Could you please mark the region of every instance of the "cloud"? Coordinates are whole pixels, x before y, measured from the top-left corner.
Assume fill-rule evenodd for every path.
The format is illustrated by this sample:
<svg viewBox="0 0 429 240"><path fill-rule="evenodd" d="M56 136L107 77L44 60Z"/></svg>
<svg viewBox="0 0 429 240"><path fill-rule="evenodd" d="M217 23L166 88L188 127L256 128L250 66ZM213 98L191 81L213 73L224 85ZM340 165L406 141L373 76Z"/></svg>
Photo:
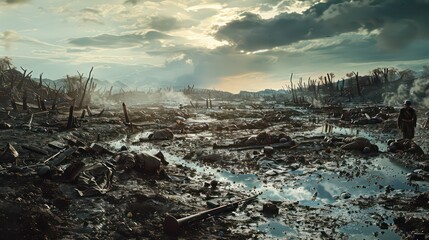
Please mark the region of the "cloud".
<svg viewBox="0 0 429 240"><path fill-rule="evenodd" d="M128 48L142 45L148 42L160 39L165 39L170 38L170 36L156 31L150 31L144 34L134 34L118 35L104 34L93 37L73 38L69 40L69 43L76 46L87 47L110 48Z"/></svg>
<svg viewBox="0 0 429 240"><path fill-rule="evenodd" d="M429 7L429 1L423 0L408 1L396 0L385 1L377 0L357 0L353 1L329 0L327 2L317 3L302 13L282 13L268 19L263 19L257 14L246 12L241 14L240 18L230 22L219 28L215 35L216 39L228 41L239 49L250 50L256 50L286 45L304 40L319 39L351 32L380 30L379 44L391 49L401 48L418 39L429 39L429 19L426 12Z"/></svg>
<svg viewBox="0 0 429 240"><path fill-rule="evenodd" d="M123 3L126 4L130 4L135 5L141 2L157 2L157 0L127 0Z"/></svg>
<svg viewBox="0 0 429 240"><path fill-rule="evenodd" d="M149 25L151 28L156 30L163 31L169 31L178 28L178 22L176 18L172 17L167 17L157 16L153 16L155 17L151 17L151 19Z"/></svg>
<svg viewBox="0 0 429 240"><path fill-rule="evenodd" d="M21 36L15 31L11 31L9 30L7 31L2 32L4 33L0 33L0 46L2 46L7 49L9 49L11 46L11 44L20 40L21 40Z"/></svg>

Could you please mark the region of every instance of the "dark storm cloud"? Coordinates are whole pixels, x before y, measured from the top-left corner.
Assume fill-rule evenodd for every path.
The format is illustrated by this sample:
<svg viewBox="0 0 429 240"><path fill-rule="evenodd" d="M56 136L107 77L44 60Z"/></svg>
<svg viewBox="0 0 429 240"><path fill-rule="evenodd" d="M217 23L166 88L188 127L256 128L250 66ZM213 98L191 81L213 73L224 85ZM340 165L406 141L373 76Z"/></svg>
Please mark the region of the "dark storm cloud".
<svg viewBox="0 0 429 240"><path fill-rule="evenodd" d="M169 31L175 29L177 29L179 26L177 19L173 17L169 17L155 16L156 17L151 17L151 22L150 20L149 26L153 29L159 30L162 31Z"/></svg>
<svg viewBox="0 0 429 240"><path fill-rule="evenodd" d="M376 29L380 30L378 41L382 47L399 49L418 39L429 39L429 33L427 11L429 7L429 1L423 0L404 1L400 0L357 0L351 1L329 0L327 2L316 4L301 14L295 13L282 13L270 19L262 19L257 15L249 13L243 13L241 19L233 21L224 26L220 27L215 35L217 39L229 41L240 49L249 50L265 49L285 45L303 40L318 39L350 32L355 32L361 29L371 31Z"/></svg>
<svg viewBox="0 0 429 240"><path fill-rule="evenodd" d="M4 0L0 1L1 2L7 2L5 3L10 4L23 3L28 2L31 0Z"/></svg>
<svg viewBox="0 0 429 240"><path fill-rule="evenodd" d="M161 39L165 39L171 36L158 32L154 31L150 31L144 34L138 34L116 35L104 34L93 37L89 37L75 38L69 40L69 43L77 46L88 47L92 46L95 47L111 48L130 47L137 46L145 43L146 42Z"/></svg>

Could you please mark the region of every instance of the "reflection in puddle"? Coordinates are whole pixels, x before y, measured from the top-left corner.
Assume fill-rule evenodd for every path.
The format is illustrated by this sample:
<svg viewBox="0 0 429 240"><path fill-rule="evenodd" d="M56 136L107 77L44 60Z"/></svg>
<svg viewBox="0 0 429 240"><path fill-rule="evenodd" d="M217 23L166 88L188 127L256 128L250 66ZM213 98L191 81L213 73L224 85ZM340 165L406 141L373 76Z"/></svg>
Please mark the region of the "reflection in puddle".
<svg viewBox="0 0 429 240"><path fill-rule="evenodd" d="M269 222L262 224L258 224L260 225L256 228L260 231L263 232L272 237L278 237L282 238L287 237L287 238L296 237L298 236L298 232L292 228L288 226L281 223L280 224L281 219L276 219L272 221L267 221Z"/></svg>

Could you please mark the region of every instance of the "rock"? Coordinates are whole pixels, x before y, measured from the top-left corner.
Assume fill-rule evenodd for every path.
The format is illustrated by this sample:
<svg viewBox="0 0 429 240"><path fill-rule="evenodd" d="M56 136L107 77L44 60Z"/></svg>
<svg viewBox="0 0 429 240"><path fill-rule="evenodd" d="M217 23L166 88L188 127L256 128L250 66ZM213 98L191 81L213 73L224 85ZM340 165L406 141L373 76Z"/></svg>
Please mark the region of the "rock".
<svg viewBox="0 0 429 240"><path fill-rule="evenodd" d="M52 172L50 166L46 165L41 167L40 167L37 172L38 175L43 178L46 178L50 176Z"/></svg>
<svg viewBox="0 0 429 240"><path fill-rule="evenodd" d="M154 155L160 159L162 164L167 165L170 163L166 161L165 158L165 157L161 151L160 151Z"/></svg>
<svg viewBox="0 0 429 240"><path fill-rule="evenodd" d="M16 162L19 156L19 154L16 150L12 145L8 143L6 146L5 150L0 154L0 162Z"/></svg>
<svg viewBox="0 0 429 240"><path fill-rule="evenodd" d="M263 210L262 210L264 215L273 216L278 215L279 213L279 208L273 203L270 202L263 204Z"/></svg>
<svg viewBox="0 0 429 240"><path fill-rule="evenodd" d="M210 183L210 186L214 189L217 187L218 183L218 181L214 180L213 179Z"/></svg>
<svg viewBox="0 0 429 240"><path fill-rule="evenodd" d="M175 121L186 122L186 118L185 118L181 116L176 116L175 119Z"/></svg>
<svg viewBox="0 0 429 240"><path fill-rule="evenodd" d="M371 148L367 146L365 147L364 148L362 151L364 154L367 154L371 152Z"/></svg>
<svg viewBox="0 0 429 240"><path fill-rule="evenodd" d="M386 222L382 222L379 226L381 230L382 229L384 230L388 229L389 226L388 225Z"/></svg>
<svg viewBox="0 0 429 240"><path fill-rule="evenodd" d="M135 155L136 164L135 165L135 169L143 172L149 174L155 174L159 171L161 163L161 161L158 157L145 153L140 153Z"/></svg>
<svg viewBox="0 0 429 240"><path fill-rule="evenodd" d="M351 198L351 194L349 193L344 192L342 193L341 194L341 198L343 199L347 199Z"/></svg>
<svg viewBox="0 0 429 240"><path fill-rule="evenodd" d="M151 134L150 134L148 138L151 140L170 140L174 138L174 136L173 132L169 129L159 129L161 130L156 130Z"/></svg>

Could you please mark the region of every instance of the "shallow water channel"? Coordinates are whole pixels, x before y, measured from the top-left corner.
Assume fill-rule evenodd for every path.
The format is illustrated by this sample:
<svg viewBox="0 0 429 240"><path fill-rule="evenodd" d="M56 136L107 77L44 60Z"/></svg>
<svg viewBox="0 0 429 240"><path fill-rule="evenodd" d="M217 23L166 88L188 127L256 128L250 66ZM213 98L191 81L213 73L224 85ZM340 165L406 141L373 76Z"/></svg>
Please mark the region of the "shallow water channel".
<svg viewBox="0 0 429 240"><path fill-rule="evenodd" d="M391 160L392 156L386 153L373 157L347 157L345 168L352 172L356 166L356 174L351 178L341 174L335 162L328 162L323 169L302 167L295 170L286 169L271 163L269 158L265 161L278 171L267 179L263 179L255 174L240 174L188 161L162 150L168 162L172 164L181 165L194 169L198 174L207 175L221 182L228 182L227 187L250 192L263 192L258 198L263 201L289 201L298 202L302 206L309 206L315 208L329 208L333 218L342 218L346 224L335 231L343 233L350 239L400 239L400 236L393 231L393 212L380 206L374 206L362 209L355 205L349 203L348 201L365 196L375 196L385 193L388 185L394 192L409 193L428 191L429 187L428 183L420 182L410 184L405 175L414 169L407 169L399 163ZM281 217L267 218L253 227L258 230L265 233L266 238L279 239L301 239L305 233L300 229L288 224ZM329 134L362 136L368 138L379 146L382 152L386 150L385 144L380 140L380 136L373 137L369 131L336 127L330 125L320 127L304 134L317 135L331 135ZM136 145L130 144L144 135L139 134L130 139L122 139L110 143L113 148L119 148L124 145L128 146L130 151L155 153L159 151L149 142ZM380 229L374 215L384 216L384 222L389 225L388 229ZM285 178L294 180L283 181Z"/></svg>

